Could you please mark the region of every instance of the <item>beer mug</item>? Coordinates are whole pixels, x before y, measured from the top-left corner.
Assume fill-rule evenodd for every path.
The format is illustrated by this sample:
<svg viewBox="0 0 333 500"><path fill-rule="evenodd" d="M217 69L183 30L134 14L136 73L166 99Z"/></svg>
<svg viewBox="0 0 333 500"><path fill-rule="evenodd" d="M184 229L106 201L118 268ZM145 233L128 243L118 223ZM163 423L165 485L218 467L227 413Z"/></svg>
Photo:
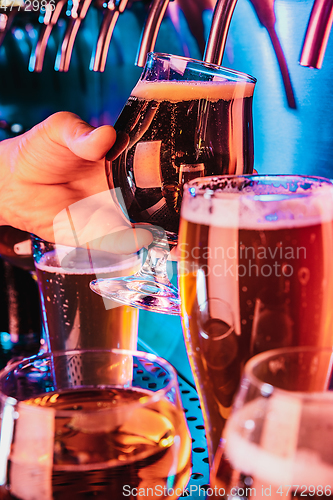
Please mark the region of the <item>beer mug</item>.
<svg viewBox="0 0 333 500"><path fill-rule="evenodd" d="M245 367L241 387L235 399L233 411L226 425L211 473L211 486L215 491L218 498L231 495L240 498L292 498L313 497L332 498L333 461L332 450L333 430L332 426L333 410L332 375L332 348L299 347L272 350L258 355L252 358Z"/></svg>
<svg viewBox="0 0 333 500"><path fill-rule="evenodd" d="M33 253L40 296L44 333L44 349L53 351L60 350L82 348L114 348L137 349L138 311L128 306L123 306L109 299L104 299L90 290L89 283L98 276L105 277L112 277L126 275L139 267L141 261L137 255L123 256L117 255L104 251L89 249L85 247L79 248L68 247L47 242L37 237L32 237Z"/></svg>
<svg viewBox="0 0 333 500"><path fill-rule="evenodd" d="M228 417L244 364L254 354L276 347L305 345L331 346L333 341L333 227L332 223L333 187L329 180L302 176L250 176L221 176L197 179L187 184L184 189L181 217L179 243L180 258L179 267L179 283L182 306L183 329L191 366L202 404L207 434L210 462L215 454L224 424ZM208 353L202 349L198 320L202 298L206 301L213 297L229 304L234 320L232 337L226 336L224 356L228 356L228 364L219 380L209 376Z"/></svg>

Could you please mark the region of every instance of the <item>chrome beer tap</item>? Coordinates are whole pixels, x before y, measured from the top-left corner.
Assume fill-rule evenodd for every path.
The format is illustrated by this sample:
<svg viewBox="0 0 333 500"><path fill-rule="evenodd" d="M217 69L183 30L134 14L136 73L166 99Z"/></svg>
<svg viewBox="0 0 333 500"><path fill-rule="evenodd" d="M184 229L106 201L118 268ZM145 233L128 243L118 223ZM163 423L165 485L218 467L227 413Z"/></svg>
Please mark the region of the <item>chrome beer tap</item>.
<svg viewBox="0 0 333 500"><path fill-rule="evenodd" d="M20 10L20 9L24 7L24 0L0 0L0 48L2 44L6 35L10 29L13 23L14 19L16 15Z"/></svg>
<svg viewBox="0 0 333 500"><path fill-rule="evenodd" d="M151 4L147 19L142 33L140 41L139 48L136 60L136 65L140 67L144 66L146 61L146 57L149 52L154 50L154 48L159 29L163 18L169 3L169 0L154 0Z"/></svg>
<svg viewBox="0 0 333 500"><path fill-rule="evenodd" d="M221 65L222 63L226 41L231 20L237 0L218 0L215 7L210 31L204 55L204 61ZM261 23L267 30L271 40L278 62L283 81L288 104L290 108L296 109L296 102L293 88L285 56L275 29L275 25L276 19L274 9L274 1L266 0L250 0Z"/></svg>
<svg viewBox="0 0 333 500"><path fill-rule="evenodd" d="M320 69L322 65L327 43L331 28L333 19L333 0L315 0L311 13L304 41L300 59L300 65Z"/></svg>
<svg viewBox="0 0 333 500"><path fill-rule="evenodd" d="M16 12L16 11L12 10L8 13L6 12L2 12L0 9L0 48L2 44L5 37L11 26L15 16Z"/></svg>
<svg viewBox="0 0 333 500"><path fill-rule="evenodd" d="M69 68L71 57L76 36L82 22L86 15L92 1L93 0L73 0L73 5L70 17L63 40L60 48L58 52L55 64L55 70L66 72Z"/></svg>
<svg viewBox="0 0 333 500"><path fill-rule="evenodd" d="M95 49L92 55L90 65L90 70L103 72L105 68L109 47L115 26L120 15L126 8L128 0L108 0L107 6L104 10L104 14L98 37Z"/></svg>
<svg viewBox="0 0 333 500"><path fill-rule="evenodd" d="M67 0L58 0L54 7L54 10L51 10L51 5L55 5L50 3L46 4L46 9L42 26L41 26L37 42L31 53L29 63L29 71L40 72L42 71L44 60L46 47L53 28L57 23L62 10L64 6L67 2Z"/></svg>
<svg viewBox="0 0 333 500"><path fill-rule="evenodd" d="M228 31L237 0L217 0L214 11L210 31L206 45L204 55L204 61L211 63L220 65L222 62Z"/></svg>

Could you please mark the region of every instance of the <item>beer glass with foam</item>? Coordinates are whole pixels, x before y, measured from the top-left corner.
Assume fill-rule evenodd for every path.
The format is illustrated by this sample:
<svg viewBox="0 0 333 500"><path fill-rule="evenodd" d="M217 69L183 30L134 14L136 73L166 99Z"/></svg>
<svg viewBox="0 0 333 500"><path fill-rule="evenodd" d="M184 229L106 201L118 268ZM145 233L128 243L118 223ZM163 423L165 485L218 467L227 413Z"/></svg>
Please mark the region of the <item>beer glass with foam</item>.
<svg viewBox="0 0 333 500"><path fill-rule="evenodd" d="M229 496L247 499L282 498L290 499L307 497L318 498L333 498L333 459L332 450L333 430L332 426L333 410L332 374L333 358L332 348L303 347L297 347L276 349L257 355L251 359L245 367L240 389L235 399L233 411L225 427L221 444L216 455L211 474L211 486L215 489L216 497Z"/></svg>
<svg viewBox="0 0 333 500"><path fill-rule="evenodd" d="M34 236L32 239L34 260L39 290L44 331L43 348L53 351L81 348L87 349L96 348L112 348L137 349L138 311L128 306L122 305L109 299L104 299L96 294L89 288L89 284L96 276L103 277L112 277L126 275L140 266L140 258L136 255L123 256L86 247L76 248L50 243Z"/></svg>
<svg viewBox="0 0 333 500"><path fill-rule="evenodd" d="M180 259L179 268L179 284L182 303L182 318L184 335L191 366L201 400L207 434L210 462L215 453L239 383L244 363L254 354L277 347L309 345L318 346L331 346L333 341L333 284L332 185L330 180L303 176L250 176L220 176L193 180L184 187L179 240ZM216 309L221 314L222 309L216 303L216 298L228 304L232 314L233 328L226 329L228 335L221 336L214 331L214 324L204 327L203 312L208 319L214 316ZM211 313L201 306L206 303L210 307Z"/></svg>
<svg viewBox="0 0 333 500"><path fill-rule="evenodd" d="M109 499L132 498L177 498L182 495L191 474L191 441L182 406L175 371L166 361L150 354L117 349L95 350L59 351L55 353L46 353L11 364L0 375L0 408L1 422L0 442L1 458L0 481L0 499L5 500L13 499L20 500L83 500L89 498Z"/></svg>
<svg viewBox="0 0 333 500"><path fill-rule="evenodd" d="M120 188L123 198L122 203L132 222L150 224L155 238L154 244L141 271L136 276L117 280L100 280L91 286L96 292L124 303L145 309L172 314L180 314L178 291L170 282L166 269L166 261L169 249L177 244L181 202L184 183L196 177L218 174L252 173L253 167L252 99L256 80L251 76L197 60L163 53L150 53L139 81L133 90L115 125L119 140L119 147L111 153L112 162L107 164L107 175L110 188Z"/></svg>

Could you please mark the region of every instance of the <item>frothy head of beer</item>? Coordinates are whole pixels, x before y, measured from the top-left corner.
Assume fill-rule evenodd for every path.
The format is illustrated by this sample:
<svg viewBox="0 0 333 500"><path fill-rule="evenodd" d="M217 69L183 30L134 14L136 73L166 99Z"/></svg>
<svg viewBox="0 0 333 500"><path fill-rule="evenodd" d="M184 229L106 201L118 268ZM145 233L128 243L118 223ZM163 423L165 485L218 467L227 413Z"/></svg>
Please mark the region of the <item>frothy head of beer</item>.
<svg viewBox="0 0 333 500"><path fill-rule="evenodd" d="M137 255L125 256L121 256L107 252L96 250L89 250L86 248L72 248L58 245L55 249L44 254L35 264L36 268L42 271L46 271L50 273L59 273L69 275L100 274L107 272L114 273L139 267L140 260Z"/></svg>
<svg viewBox="0 0 333 500"><path fill-rule="evenodd" d="M190 182L185 186L181 214L182 218L190 222L221 227L235 227L251 229L276 229L286 227L295 227L306 226L332 220L333 216L332 208L333 204L333 184L327 179L303 176L267 176L251 175L249 176L219 176L196 179Z"/></svg>
<svg viewBox="0 0 333 500"><path fill-rule="evenodd" d="M139 81L133 90L131 95L138 98L147 100L177 102L204 99L211 101L241 99L252 96L255 84L251 82L239 81L229 81L215 76L212 81L200 81L190 80L178 81L174 80L166 81Z"/></svg>

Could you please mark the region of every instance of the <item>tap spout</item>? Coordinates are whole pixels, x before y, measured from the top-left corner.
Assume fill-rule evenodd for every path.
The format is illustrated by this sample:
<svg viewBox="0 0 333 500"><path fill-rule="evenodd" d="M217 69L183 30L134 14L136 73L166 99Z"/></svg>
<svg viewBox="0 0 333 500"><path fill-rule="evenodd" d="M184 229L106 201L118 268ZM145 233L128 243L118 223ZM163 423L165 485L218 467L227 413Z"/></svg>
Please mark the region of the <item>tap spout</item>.
<svg viewBox="0 0 333 500"><path fill-rule="evenodd" d="M61 46L58 52L55 65L55 69L58 71L67 72L69 68L72 53L75 40L80 26L82 22L85 17L90 6L92 0L74 0L71 14Z"/></svg>
<svg viewBox="0 0 333 500"><path fill-rule="evenodd" d="M20 12L21 8L24 9L24 1L22 0L14 1L16 0L8 1L3 3L0 1L0 48L3 43L4 39L6 35L9 31L13 23L16 14Z"/></svg>
<svg viewBox="0 0 333 500"><path fill-rule="evenodd" d="M311 13L307 28L300 59L300 65L320 69L322 65L327 43L331 28L333 19L333 0L315 0Z"/></svg>
<svg viewBox="0 0 333 500"><path fill-rule="evenodd" d="M169 0L154 0L151 4L147 19L142 33L137 56L135 64L140 67L144 66L146 62L146 58L148 53L154 50L156 40L161 23L169 3Z"/></svg>
<svg viewBox="0 0 333 500"><path fill-rule="evenodd" d="M128 0L109 0L103 18L95 48L91 58L90 69L94 71L103 72L105 68L109 47L113 33L115 27L119 16L126 8Z"/></svg>
<svg viewBox="0 0 333 500"><path fill-rule="evenodd" d="M49 38L54 27L58 21L61 12L64 6L67 2L67 0L58 0L52 13L52 3L46 3L46 10L43 23L40 30L37 42L31 53L29 63L29 71L40 72L42 71L44 60L46 48Z"/></svg>
<svg viewBox="0 0 333 500"><path fill-rule="evenodd" d="M215 64L221 65L225 48L226 41L229 28L232 17L237 0L217 0L214 11L210 30L204 53L204 61Z"/></svg>

